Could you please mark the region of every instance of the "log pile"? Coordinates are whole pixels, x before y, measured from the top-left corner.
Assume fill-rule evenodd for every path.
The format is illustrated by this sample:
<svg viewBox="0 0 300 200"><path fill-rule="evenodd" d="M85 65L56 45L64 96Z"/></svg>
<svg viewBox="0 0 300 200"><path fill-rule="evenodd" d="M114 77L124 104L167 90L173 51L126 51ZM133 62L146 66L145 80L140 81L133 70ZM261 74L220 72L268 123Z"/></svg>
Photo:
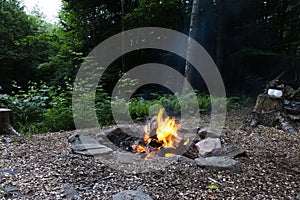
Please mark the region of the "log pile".
<svg viewBox="0 0 300 200"><path fill-rule="evenodd" d="M297 128L300 120L300 87L296 90L291 87L292 86L284 85L281 80L283 73L276 78L268 83L264 93L259 95L258 95L255 106L253 110L250 115L250 118L245 121L242 128L250 133L258 125L262 125L271 127L275 127L291 134L295 134L299 132Z"/></svg>

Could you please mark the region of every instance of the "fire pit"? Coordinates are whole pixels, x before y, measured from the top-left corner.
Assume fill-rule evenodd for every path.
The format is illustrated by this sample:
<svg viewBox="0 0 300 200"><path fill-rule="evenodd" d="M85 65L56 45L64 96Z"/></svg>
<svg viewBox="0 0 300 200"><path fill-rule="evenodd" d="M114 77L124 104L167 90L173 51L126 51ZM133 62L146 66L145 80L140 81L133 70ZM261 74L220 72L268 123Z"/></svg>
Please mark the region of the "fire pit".
<svg viewBox="0 0 300 200"><path fill-rule="evenodd" d="M135 144L132 147L132 152L137 153L143 153L147 154L141 159L147 159L152 158L156 155L168 157L176 155L176 153L180 149L184 148L189 143L189 139L184 139L178 136L178 130L180 129L180 125L176 123L175 118L165 117L164 119L164 110L161 108L159 111L158 115L149 120L147 124L144 128L144 135L143 139L137 140Z"/></svg>
<svg viewBox="0 0 300 200"><path fill-rule="evenodd" d="M220 137L225 136L222 131L215 130L209 127L188 129L184 128L178 123L178 119L169 117L165 113L163 109L160 109L158 114L148 119L146 125L137 125L131 126L127 125L115 127L97 132L97 134L90 134L92 130L81 130L69 137L69 142L73 143L72 148L73 152L85 155L91 155L98 159L112 168L133 173L140 173L161 170L171 164L178 162L183 162L204 167L240 171L239 163L233 159L245 151L233 146L222 147Z"/></svg>
<svg viewBox="0 0 300 200"><path fill-rule="evenodd" d="M171 157L177 155L181 155L191 143L196 134L197 129L187 130L180 130L181 126L177 121L176 118L172 118L166 115L164 109L161 108L157 115L148 118L145 126L137 127L132 132L127 126L110 129L106 133L107 137L113 144L127 152L130 152L141 157L139 159L144 160L152 159L155 157Z"/></svg>

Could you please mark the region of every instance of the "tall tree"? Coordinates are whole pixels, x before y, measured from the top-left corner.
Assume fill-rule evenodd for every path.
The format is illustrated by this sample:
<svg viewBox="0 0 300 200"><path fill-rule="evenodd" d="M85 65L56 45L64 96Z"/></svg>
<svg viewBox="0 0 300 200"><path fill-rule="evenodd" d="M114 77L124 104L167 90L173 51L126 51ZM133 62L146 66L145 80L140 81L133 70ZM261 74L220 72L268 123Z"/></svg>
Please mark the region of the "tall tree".
<svg viewBox="0 0 300 200"><path fill-rule="evenodd" d="M200 0L193 0L193 4L191 14L189 30L189 38L187 46L187 50L186 54L187 60L190 60L192 55L193 49L191 42L191 39L195 39L197 35L199 22L200 2ZM193 77L192 75L194 70L193 69L191 65L188 61L186 61L185 68L185 76L187 80L186 84L188 82L192 84L193 82ZM188 85L183 85L183 93L185 93L187 88L187 86Z"/></svg>
<svg viewBox="0 0 300 200"><path fill-rule="evenodd" d="M48 58L46 41L40 41L33 39L37 36L43 34L44 30L40 25L40 21L37 17L26 14L18 1L14 0L0 0L0 47L1 45L0 54L0 85L8 92L11 88L11 81L16 80L22 85L26 84L31 79L36 80L38 77L37 66Z"/></svg>

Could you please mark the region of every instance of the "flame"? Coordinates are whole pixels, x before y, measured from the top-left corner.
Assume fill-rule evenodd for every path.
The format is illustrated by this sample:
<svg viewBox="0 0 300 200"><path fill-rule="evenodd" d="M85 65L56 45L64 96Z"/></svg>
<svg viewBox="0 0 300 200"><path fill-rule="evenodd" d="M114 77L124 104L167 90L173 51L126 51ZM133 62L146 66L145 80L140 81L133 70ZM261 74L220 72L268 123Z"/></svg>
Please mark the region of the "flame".
<svg viewBox="0 0 300 200"><path fill-rule="evenodd" d="M175 120L176 119L167 117L164 121L163 116L163 114L164 110L162 109L160 109L157 118L157 129L156 134L158 142L160 142L162 143L162 147L169 148L175 148L174 144L176 140L176 138L179 138L177 133L178 129L179 131L180 125L176 124Z"/></svg>
<svg viewBox="0 0 300 200"><path fill-rule="evenodd" d="M158 113L157 117L156 126L156 132L154 136L150 137L150 126L148 123L144 128L144 132L143 145L139 144L138 143L133 146L134 152L139 153L144 152L147 154L145 158L142 159L146 160L145 159L153 158L154 156L152 152L153 151L157 151L163 148L170 149L176 149L180 143L182 139L178 136L177 132L180 128L180 125L176 123L176 122L175 118L166 117L165 120L163 116L165 110L161 108ZM165 153L164 156L167 157L173 156L176 154L170 153ZM161 145L158 147L154 147L149 144L154 142L154 143ZM188 140L184 142L185 146L188 142Z"/></svg>

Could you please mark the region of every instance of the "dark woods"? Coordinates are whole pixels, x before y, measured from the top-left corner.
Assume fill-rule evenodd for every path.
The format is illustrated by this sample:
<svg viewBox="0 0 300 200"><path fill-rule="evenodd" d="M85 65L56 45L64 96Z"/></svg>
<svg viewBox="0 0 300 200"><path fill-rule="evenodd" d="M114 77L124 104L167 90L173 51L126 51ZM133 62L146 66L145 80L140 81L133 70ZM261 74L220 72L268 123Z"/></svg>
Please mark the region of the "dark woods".
<svg viewBox="0 0 300 200"><path fill-rule="evenodd" d="M14 88L11 81L16 81L19 86L26 86L29 81L37 82L41 80L52 86L60 86L65 87L65 80L70 78L73 80L80 65L86 55L97 45L109 37L124 30L140 27L152 26L169 28L188 34L190 23L193 2L184 0L124 0L120 1L102 0L63 0L63 6L60 15L60 23L55 25L45 22L38 12L33 16L27 15L16 0L0 0L0 33L1 37L0 62L0 84L4 92L11 92ZM220 70L225 83L228 95L243 96L252 96L261 92L265 85L266 81L271 80L283 71L287 72L285 79L289 84L296 86L300 84L299 76L300 72L299 62L300 54L300 0L248 0L244 1L230 0L193 0L198 6L195 13L197 22L195 39L208 51ZM156 62L166 64L185 74L185 61L171 53L148 49L129 53L112 64L102 81L105 91L109 93L121 74L134 67L143 63ZM196 89L204 92L206 88L199 74L193 73L191 82ZM157 88L158 92L163 88Z"/></svg>

